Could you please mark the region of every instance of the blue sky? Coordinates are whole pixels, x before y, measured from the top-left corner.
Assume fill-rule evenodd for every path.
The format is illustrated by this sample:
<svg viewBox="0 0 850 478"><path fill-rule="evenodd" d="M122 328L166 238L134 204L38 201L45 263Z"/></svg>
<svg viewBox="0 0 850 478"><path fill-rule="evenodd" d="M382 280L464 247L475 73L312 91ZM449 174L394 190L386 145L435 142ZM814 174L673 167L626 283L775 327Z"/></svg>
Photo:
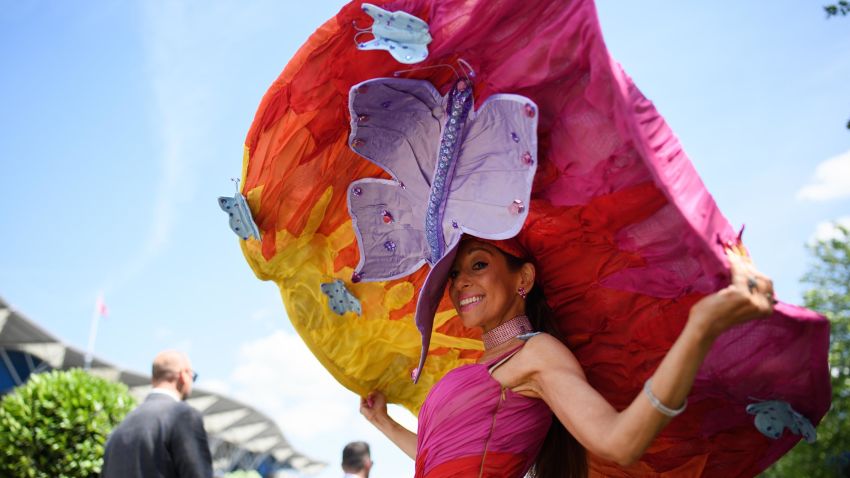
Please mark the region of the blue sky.
<svg viewBox="0 0 850 478"><path fill-rule="evenodd" d="M144 372L156 351L171 346L189 351L201 376L199 387L219 390L251 403L273 416L296 449L333 464L321 477L338 476L339 451L346 441L365 438L373 443L377 478L412 475L412 463L380 438L357 414L357 398L332 381L311 358L288 323L275 285L254 278L215 199L233 192L232 178L240 173L243 141L261 96L308 35L344 3L324 0L312 2L244 1L12 2L0 1L0 146L5 199L0 206L0 295L15 308L78 349L86 346L93 303L102 290L111 315L101 323L95 354L122 367ZM803 288L798 281L809 263L804 246L828 220L850 220L850 132L843 128L850 116L850 54L850 18L825 19L819 2L783 1L769 2L602 2L597 6L609 48L676 131L707 186L732 224L746 223L745 241L762 269L774 278L780 299L799 303Z"/></svg>

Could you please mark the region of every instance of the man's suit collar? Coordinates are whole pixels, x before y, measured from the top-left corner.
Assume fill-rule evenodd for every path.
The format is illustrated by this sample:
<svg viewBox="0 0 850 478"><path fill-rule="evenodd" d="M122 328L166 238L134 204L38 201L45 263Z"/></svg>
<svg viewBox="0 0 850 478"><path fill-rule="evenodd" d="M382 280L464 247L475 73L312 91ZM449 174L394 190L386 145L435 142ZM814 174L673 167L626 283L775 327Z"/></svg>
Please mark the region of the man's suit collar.
<svg viewBox="0 0 850 478"><path fill-rule="evenodd" d="M153 388L149 393L146 399L154 397L168 397L178 402L182 401L179 395L174 391L168 389L160 388Z"/></svg>

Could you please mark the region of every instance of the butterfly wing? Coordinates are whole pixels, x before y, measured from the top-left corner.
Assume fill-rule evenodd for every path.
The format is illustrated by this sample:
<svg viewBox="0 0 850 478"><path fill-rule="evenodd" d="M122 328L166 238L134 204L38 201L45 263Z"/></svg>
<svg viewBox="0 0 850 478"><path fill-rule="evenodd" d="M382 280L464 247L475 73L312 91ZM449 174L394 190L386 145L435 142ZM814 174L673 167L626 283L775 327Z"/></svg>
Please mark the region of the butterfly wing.
<svg viewBox="0 0 850 478"><path fill-rule="evenodd" d="M816 430L810 421L803 415L791 409L791 414L799 434L803 436L808 443L815 443L817 439Z"/></svg>
<svg viewBox="0 0 850 478"><path fill-rule="evenodd" d="M233 210L235 206L235 199L230 197L218 197L220 209L228 214L232 214Z"/></svg>
<svg viewBox="0 0 850 478"><path fill-rule="evenodd" d="M527 216L532 184L537 164L537 107L530 99L517 95L500 94L491 97L468 119L444 215L443 227L447 234L447 244L453 244L463 232L487 239L505 239L515 236L520 230Z"/></svg>
<svg viewBox="0 0 850 478"><path fill-rule="evenodd" d="M246 199L242 194L237 192L234 198L237 206L240 212L240 220L250 233L249 236L252 236L259 240L261 236L258 228L254 220Z"/></svg>
<svg viewBox="0 0 850 478"><path fill-rule="evenodd" d="M428 55L428 50L426 46L422 44L412 43L407 43L396 41L390 38L376 36L374 39L364 42L358 43L357 48L361 50L387 50L399 63L408 64L414 64L425 60Z"/></svg>
<svg viewBox="0 0 850 478"><path fill-rule="evenodd" d="M360 302L346 289L345 301L347 309L354 312L358 315L362 315L362 308Z"/></svg>
<svg viewBox="0 0 850 478"><path fill-rule="evenodd" d="M247 240L250 236L260 240L259 230L253 220L247 202L242 194L237 192L232 198L228 197L219 197L219 204L221 209L229 215L229 222L231 230L244 240Z"/></svg>
<svg viewBox="0 0 850 478"><path fill-rule="evenodd" d="M320 285L320 288L324 294L328 297L328 305L333 311L339 315L343 315L344 311L335 299L336 295L336 285L335 281L330 283L324 283Z"/></svg>
<svg viewBox="0 0 850 478"><path fill-rule="evenodd" d="M351 120L351 130L349 142L353 150L389 173L413 192L426 199L435 167L439 139L446 116L445 109L445 100L429 82L420 80L379 78L361 83L351 88L349 96L349 105Z"/></svg>
<svg viewBox="0 0 850 478"><path fill-rule="evenodd" d="M353 182L349 188L348 205L360 252L360 261L355 270L356 278L368 281L389 280L405 276L417 270L424 264L427 251L425 236L421 226L424 221L424 213L420 202L416 201L408 188L403 188L393 181L367 178Z"/></svg>
<svg viewBox="0 0 850 478"><path fill-rule="evenodd" d="M396 181L366 178L353 182L349 188L348 203L360 249L360 262L355 270L357 275L364 280L387 280L402 277L421 267L430 252L422 229L425 222L425 207L430 191L442 126L440 121L445 117L444 99L429 82L416 80L382 78L361 83L351 89L349 100L351 119L350 143L353 150L389 173Z"/></svg>
<svg viewBox="0 0 850 478"><path fill-rule="evenodd" d="M401 44L399 50L391 50L390 52L397 61L406 64L413 64L426 60L429 53L427 46L420 44L412 44Z"/></svg>
<svg viewBox="0 0 850 478"><path fill-rule="evenodd" d="M790 416L780 402L771 401L769 402L764 402L755 415L755 426L761 433L770 438L777 439L782 435L784 428L789 427L793 424Z"/></svg>

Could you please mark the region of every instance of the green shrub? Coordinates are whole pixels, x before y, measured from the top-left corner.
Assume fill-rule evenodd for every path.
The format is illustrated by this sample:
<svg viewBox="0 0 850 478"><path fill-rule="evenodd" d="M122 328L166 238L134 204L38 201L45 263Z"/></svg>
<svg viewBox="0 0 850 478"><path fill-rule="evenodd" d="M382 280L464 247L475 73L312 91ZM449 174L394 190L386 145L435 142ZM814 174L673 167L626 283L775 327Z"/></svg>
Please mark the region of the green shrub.
<svg viewBox="0 0 850 478"><path fill-rule="evenodd" d="M110 432L135 405L125 385L93 376L80 369L32 374L27 382L0 400L0 476L28 478L57 477L81 478L96 477L100 474L106 438Z"/></svg>

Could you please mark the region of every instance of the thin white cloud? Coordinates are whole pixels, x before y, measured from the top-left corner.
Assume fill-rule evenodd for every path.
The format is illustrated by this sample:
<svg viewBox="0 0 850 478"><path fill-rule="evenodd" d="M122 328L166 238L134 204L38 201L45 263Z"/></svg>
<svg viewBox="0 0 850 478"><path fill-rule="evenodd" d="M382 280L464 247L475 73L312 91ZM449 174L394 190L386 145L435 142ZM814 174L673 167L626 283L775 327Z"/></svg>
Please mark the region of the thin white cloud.
<svg viewBox="0 0 850 478"><path fill-rule="evenodd" d="M277 303L273 306L277 308L267 307L262 307L255 310L249 315L249 319L253 327L260 327L267 331L272 331L279 328L281 319L288 320L279 303Z"/></svg>
<svg viewBox="0 0 850 478"><path fill-rule="evenodd" d="M203 377L197 382L197 387L206 391L217 393L224 396L232 396L232 390L229 382L224 380L212 378L213 379L205 379Z"/></svg>
<svg viewBox="0 0 850 478"><path fill-rule="evenodd" d="M841 225L846 228L850 228L850 216L843 216L833 221L827 221L819 223L816 227L814 233L810 236L809 241L810 244L821 241L827 241L838 237L837 230L835 226L836 223Z"/></svg>
<svg viewBox="0 0 850 478"><path fill-rule="evenodd" d="M221 384L212 384L233 391L232 396L253 406L267 414L280 426L283 433L295 449L313 458L327 462L331 465L317 478L339 476L338 455L346 441L363 439L371 444L373 457L380 459L381 469L374 472L375 477L412 475L412 462L358 413L359 398L334 380L295 333L277 330L267 336L242 344L239 348L236 365L226 388ZM388 411L393 418L408 429L416 430L416 418L405 409L391 404Z"/></svg>
<svg viewBox="0 0 850 478"><path fill-rule="evenodd" d="M287 434L294 434L307 439L321 434L338 430L355 419L357 398L337 383L313 356L297 335L278 330L268 336L241 346L238 357L238 364L232 376L233 381L240 397L273 415L274 420L285 425Z"/></svg>
<svg viewBox="0 0 850 478"><path fill-rule="evenodd" d="M198 19L187 13L185 4L181 2L151 2L141 3L140 35L145 41L146 71L151 93L150 123L154 126L153 144L159 145L151 164L158 169L157 183L151 195L150 221L142 244L132 253L128 262L108 280L104 288L109 292L119 288L137 276L167 247L181 213L181 207L192 198L196 186L193 171L197 169L199 158L205 155L203 138L210 135L209 119L205 107L215 98L208 85L204 63L212 53L197 39L205 32L197 32L196 25L221 24L208 18Z"/></svg>
<svg viewBox="0 0 850 478"><path fill-rule="evenodd" d="M842 198L850 196L850 149L847 152L821 162L816 168L813 178L797 192L796 197L803 200L823 201Z"/></svg>

